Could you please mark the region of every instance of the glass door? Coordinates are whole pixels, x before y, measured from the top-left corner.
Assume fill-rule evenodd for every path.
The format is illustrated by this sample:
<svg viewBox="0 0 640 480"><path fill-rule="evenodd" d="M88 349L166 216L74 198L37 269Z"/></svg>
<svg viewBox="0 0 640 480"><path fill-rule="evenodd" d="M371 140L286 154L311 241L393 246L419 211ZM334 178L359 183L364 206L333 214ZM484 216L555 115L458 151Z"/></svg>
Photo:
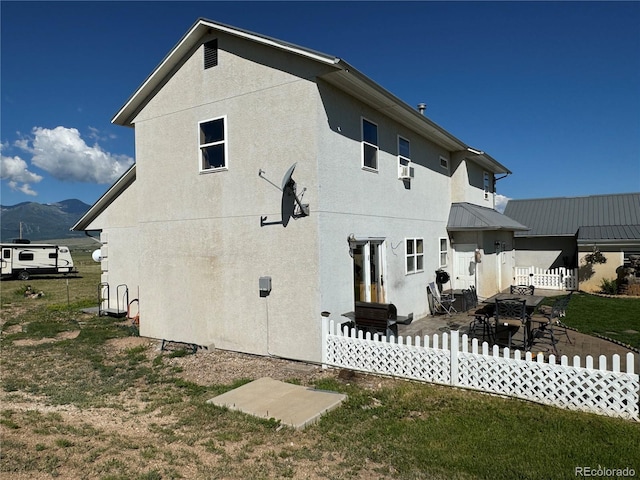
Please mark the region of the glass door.
<svg viewBox="0 0 640 480"><path fill-rule="evenodd" d="M355 301L371 302L378 303L385 303L385 290L384 285L385 281L384 250L384 242L381 240L372 240L368 241L360 241L356 243L353 249L354 275L354 295Z"/></svg>

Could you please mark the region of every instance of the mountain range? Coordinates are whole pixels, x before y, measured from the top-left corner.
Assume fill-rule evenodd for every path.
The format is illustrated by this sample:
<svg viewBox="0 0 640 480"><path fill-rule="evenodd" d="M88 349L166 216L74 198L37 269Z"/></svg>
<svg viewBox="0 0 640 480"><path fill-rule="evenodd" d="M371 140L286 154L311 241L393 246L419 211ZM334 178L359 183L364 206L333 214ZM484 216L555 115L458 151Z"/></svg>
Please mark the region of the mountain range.
<svg viewBox="0 0 640 480"><path fill-rule="evenodd" d="M83 232L73 232L69 229L89 210L90 205L76 199L69 199L50 204L42 204L35 202L25 202L10 206L0 206L0 238L2 242L10 242L14 239L22 238L34 241L43 240L73 238L85 236Z"/></svg>

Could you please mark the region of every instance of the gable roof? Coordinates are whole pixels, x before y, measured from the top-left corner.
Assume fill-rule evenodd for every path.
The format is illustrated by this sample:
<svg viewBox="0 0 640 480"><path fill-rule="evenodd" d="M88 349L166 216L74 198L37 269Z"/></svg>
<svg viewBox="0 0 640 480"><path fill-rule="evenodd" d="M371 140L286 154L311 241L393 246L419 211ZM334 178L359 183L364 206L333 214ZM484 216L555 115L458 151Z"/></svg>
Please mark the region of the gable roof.
<svg viewBox="0 0 640 480"><path fill-rule="evenodd" d="M640 239L640 193L630 193L574 197L567 197L521 200L510 200L505 209L505 214L529 227L529 231L516 233L517 236L531 237L542 236L577 236L584 241L588 240L595 241L605 239Z"/></svg>
<svg viewBox="0 0 640 480"><path fill-rule="evenodd" d="M501 174L513 173L489 155L470 147L439 126L340 58L266 36L206 19L200 17L114 116L112 123L127 126L133 126L133 120L137 114L171 75L175 72L183 59L199 47L205 37L217 32L235 36L312 60L333 68L320 78L364 102L384 114L442 146L452 152L463 152L471 160L491 172Z"/></svg>
<svg viewBox="0 0 640 480"><path fill-rule="evenodd" d="M451 207L446 230L453 231L484 230L506 230L510 231L527 230L527 227L493 209L465 202L453 203Z"/></svg>
<svg viewBox="0 0 640 480"><path fill-rule="evenodd" d="M94 219L103 211L123 192L136 180L136 164L134 163L93 205L77 222L70 230L73 231L80 231L85 230Z"/></svg>

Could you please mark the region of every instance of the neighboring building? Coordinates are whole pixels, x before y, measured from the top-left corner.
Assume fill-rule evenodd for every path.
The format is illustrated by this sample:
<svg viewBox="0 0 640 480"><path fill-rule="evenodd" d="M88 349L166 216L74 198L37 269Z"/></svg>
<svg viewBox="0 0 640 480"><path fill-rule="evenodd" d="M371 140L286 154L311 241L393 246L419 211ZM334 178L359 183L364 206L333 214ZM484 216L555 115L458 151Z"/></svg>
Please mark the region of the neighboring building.
<svg viewBox="0 0 640 480"><path fill-rule="evenodd" d="M140 306L140 335L265 355L273 355L309 361L320 361L321 312L329 310L334 318L353 310L355 300L395 303L399 314L428 315L427 285L440 267L450 273L453 289L475 284L480 296L489 296L509 285L514 265L513 230L525 228L493 210L495 176L511 172L484 152L473 149L366 77L341 59L200 18L113 118L113 124L135 127L136 164L95 203L73 230L101 231L103 280L113 286L125 283ZM281 180L293 164L297 195L309 214L296 202L289 185L280 191Z"/></svg>
<svg viewBox="0 0 640 480"><path fill-rule="evenodd" d="M516 266L534 266L546 269L560 267L579 268L579 288L586 291L598 291L603 278L616 279L618 268L628 262L629 255L640 253L640 193L629 193L578 197L548 198L524 200L509 200L505 210L506 215L529 227L527 231L516 232ZM595 248L607 258L606 264L590 264L585 261L585 256L593 253Z"/></svg>

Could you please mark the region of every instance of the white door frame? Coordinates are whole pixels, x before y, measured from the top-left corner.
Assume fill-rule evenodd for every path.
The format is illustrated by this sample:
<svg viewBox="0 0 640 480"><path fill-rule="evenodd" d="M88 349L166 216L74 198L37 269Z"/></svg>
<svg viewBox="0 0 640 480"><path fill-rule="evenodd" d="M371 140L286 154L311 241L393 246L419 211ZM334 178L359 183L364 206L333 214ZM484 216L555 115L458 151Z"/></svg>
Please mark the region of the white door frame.
<svg viewBox="0 0 640 480"><path fill-rule="evenodd" d="M363 270L362 275L364 283L364 302L372 302L371 289L372 284L371 279L371 264L372 244L377 245L377 261L375 262L378 266L378 272L376 272L378 291L376 301L378 303L386 303L386 274L387 270L386 259L386 243L384 238L376 237L362 237L354 239L354 244L361 245L363 250Z"/></svg>

